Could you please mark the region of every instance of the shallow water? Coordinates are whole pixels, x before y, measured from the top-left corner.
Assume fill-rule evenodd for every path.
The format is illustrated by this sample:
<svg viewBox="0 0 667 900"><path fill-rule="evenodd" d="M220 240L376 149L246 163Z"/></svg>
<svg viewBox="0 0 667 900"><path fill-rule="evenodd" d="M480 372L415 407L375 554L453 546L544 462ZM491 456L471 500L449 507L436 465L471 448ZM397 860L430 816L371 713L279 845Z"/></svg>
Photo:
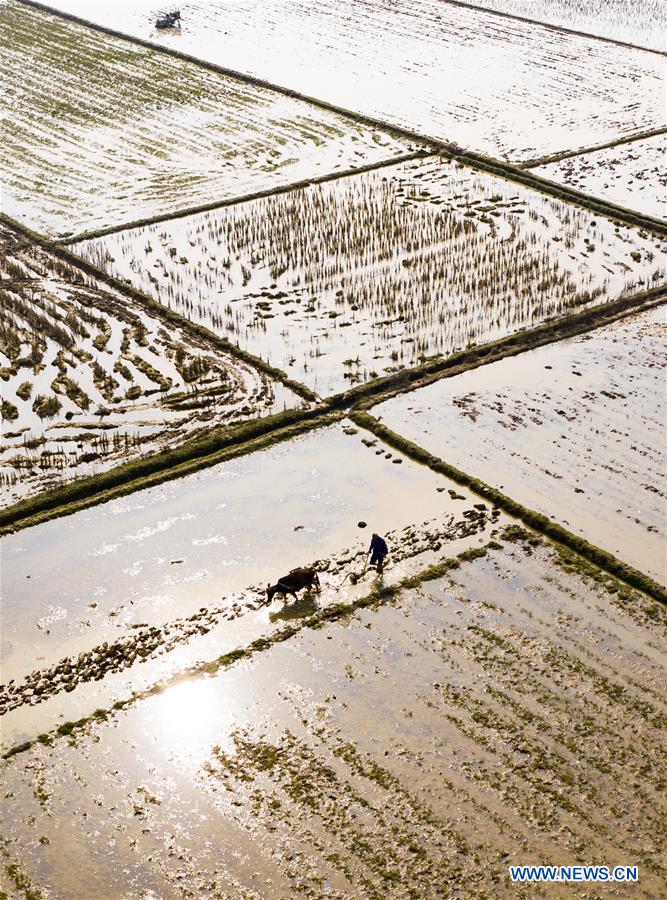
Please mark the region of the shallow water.
<svg viewBox="0 0 667 900"><path fill-rule="evenodd" d="M600 302L664 281L665 241L610 222L588 211L457 164L436 158L406 163L269 198L121 232L73 245L73 249L87 260L134 285L185 316L204 324L324 395L455 350L502 336L595 301Z"/></svg>
<svg viewBox="0 0 667 900"><path fill-rule="evenodd" d="M460 513L466 504L449 496L452 483L386 448L365 432L344 433L347 426L334 425L162 485L3 538L3 680L26 675L33 667L44 668L67 656L132 633L134 624L159 625L207 607L227 603L230 607L251 584L251 600L263 599L265 586L293 568L340 555L347 547L360 554L369 543L372 530L384 532ZM339 583L346 570L344 566L329 581ZM366 530L356 527L361 519L368 523Z"/></svg>
<svg viewBox="0 0 667 900"><path fill-rule="evenodd" d="M131 496L2 538L2 681L14 678L25 693L1 718L3 749L98 710L102 715L80 732L2 760L0 891L17 897L17 870L44 896L146 900L168 897L516 897L506 871L510 863L622 862L641 866L633 896L658 897L667 874L661 857L667 812L656 774L665 769L664 608L609 578L533 535L503 532L509 522L470 493L344 422ZM387 371L663 280L664 247L656 239L469 170L430 161L344 181L87 245L166 303L248 346L326 394ZM354 0L355 4L187 4L182 34L152 35L153 4L116 3L110 24L294 85L514 160L590 142L653 122L657 79L651 58L444 4ZM658 577L664 506L664 310L656 311L450 380L376 408L388 425ZM152 115L126 125L119 147L116 97L111 131L81 128L81 156L63 182L26 186L12 161L25 216L56 230L98 225L224 190L340 168L400 149L375 131L342 132L299 118L295 105L258 101L261 115L285 115L285 145L267 125L271 159L243 143L258 117L243 120L233 165L214 172L207 147L184 175L172 163L210 114ZM487 555L337 624L310 628L312 614L367 594L379 580L368 571L355 587L346 576L360 570L372 530L387 534L392 554L383 580L388 586L446 556L494 541ZM264 605L265 586L296 565L319 566L323 590ZM44 149L54 123L33 115L31 132L43 146L39 172L62 171L62 146ZM135 180L146 168L142 134L174 154L150 185ZM251 654L224 671L202 676L202 664L258 641ZM61 4L102 20L113 4ZM118 169L99 167L114 149L129 155ZM56 669L67 655L78 676L68 683ZM146 691L125 711L111 712L115 701ZM98 650L118 647L124 665L112 665ZM286 623L301 630L272 645ZM116 354L122 336L115 328L107 346ZM40 696L24 677L38 671ZM44 59L43 83L54 77ZM143 651L129 659L129 641Z"/></svg>
<svg viewBox="0 0 667 900"><path fill-rule="evenodd" d="M126 3L120 19L115 4L58 1L52 5L154 42L353 110L493 156L517 162L600 143L660 125L663 121L662 96L663 68L660 57L499 17L482 10L468 9L432 0L360 0L342 4L329 0L313 4L307 0L188 3L180 6L184 24L179 34L156 33L152 27L156 7L143 3Z"/></svg>
<svg viewBox="0 0 667 900"><path fill-rule="evenodd" d="M667 412L664 389L667 330L665 306L660 307L583 335L485 366L378 405L372 411L390 428L524 504L543 513L660 581L665 581L665 498L667 490L664 433Z"/></svg>
<svg viewBox="0 0 667 900"><path fill-rule="evenodd" d="M3 431L0 441L0 500L6 505L77 477L96 474L113 466L165 448L178 446L206 430L302 405L304 401L245 362L219 350L213 344L139 307L129 309L127 298L34 245L28 244L9 228L1 228L0 239L3 254L0 323L5 337L0 355L3 390ZM48 411L44 401L56 404Z"/></svg>
<svg viewBox="0 0 667 900"><path fill-rule="evenodd" d="M620 205L663 220L667 217L667 172L665 161L667 154L667 135L654 137L575 157L533 169L535 173L549 180Z"/></svg>
<svg viewBox="0 0 667 900"><path fill-rule="evenodd" d="M667 6L660 0L565 0L470 0L474 5L493 9L547 23L662 51L665 51L665 31L667 27Z"/></svg>
<svg viewBox="0 0 667 900"><path fill-rule="evenodd" d="M661 610L630 592L622 600L592 582L562 572L552 549L527 545L503 548L384 606L315 632L309 629L213 677L193 678L144 701L71 741L61 738L2 763L5 789L0 808L9 836L5 852L35 887L74 897L83 882L93 897L226 896L400 896L417 887L420 897L442 897L445 890L512 896L506 867L520 862L568 863L583 845L595 860L640 864L640 881L632 893L653 898L665 876L658 849L664 839L665 801L644 767L659 771L665 759L657 728L666 707L659 646L666 624Z"/></svg>
<svg viewBox="0 0 667 900"><path fill-rule="evenodd" d="M406 151L406 142L313 106L94 31L11 0L1 7L6 55L4 78L12 101L11 120L0 153L3 187L3 211L38 231L59 236L122 223L266 189L392 157ZM114 21L120 8L114 4Z"/></svg>

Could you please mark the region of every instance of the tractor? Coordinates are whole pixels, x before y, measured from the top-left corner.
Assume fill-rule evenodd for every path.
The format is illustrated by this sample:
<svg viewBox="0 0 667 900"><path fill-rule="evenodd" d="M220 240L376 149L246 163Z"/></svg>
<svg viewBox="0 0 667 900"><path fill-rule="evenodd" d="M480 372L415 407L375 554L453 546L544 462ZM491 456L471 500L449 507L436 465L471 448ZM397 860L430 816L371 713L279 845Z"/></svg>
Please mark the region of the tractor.
<svg viewBox="0 0 667 900"><path fill-rule="evenodd" d="M172 29L176 27L181 28L181 16L180 11L174 11L172 12L163 14L156 20L155 27L161 30Z"/></svg>

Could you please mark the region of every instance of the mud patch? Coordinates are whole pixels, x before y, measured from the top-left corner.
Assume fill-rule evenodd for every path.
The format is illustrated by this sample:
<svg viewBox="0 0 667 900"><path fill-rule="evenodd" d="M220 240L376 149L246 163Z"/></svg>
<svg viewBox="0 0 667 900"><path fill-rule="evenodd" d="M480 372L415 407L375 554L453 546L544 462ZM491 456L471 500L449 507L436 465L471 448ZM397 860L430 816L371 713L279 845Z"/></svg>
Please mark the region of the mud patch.
<svg viewBox="0 0 667 900"><path fill-rule="evenodd" d="M660 856L666 818L660 785L654 776L666 764L659 736L667 707L661 668L661 643L667 635L664 608L656 604L650 627L642 623L646 598L617 584L613 593L587 573L563 571L551 546L515 530L495 548L440 577L394 596L392 604L358 610L356 617L318 629L305 629L210 678L198 678L141 701L109 722L92 721L86 732L35 748L4 763L3 819L13 834L6 847L34 886L62 893L72 889L72 853L82 854L78 875L97 894L101 888L123 896L180 894L184 882L201 896L294 895L438 897L450 889L496 896L511 891L507 870L511 863L564 864L584 852L611 864L633 862L640 866L639 897L655 896L665 876Z"/></svg>
<svg viewBox="0 0 667 900"><path fill-rule="evenodd" d="M422 390L396 398L373 409L386 425L455 466L479 477L520 502L547 515L653 577L664 581L664 499L665 495L664 420L665 309L660 307L574 338L438 382Z"/></svg>
<svg viewBox="0 0 667 900"><path fill-rule="evenodd" d="M166 323L145 308L131 308L124 297L5 226L0 227L0 369L3 429L0 445L0 499L9 504L72 479L101 472L117 464L195 439L207 430L303 403L292 393L249 364L217 348L212 340L190 333L186 327Z"/></svg>

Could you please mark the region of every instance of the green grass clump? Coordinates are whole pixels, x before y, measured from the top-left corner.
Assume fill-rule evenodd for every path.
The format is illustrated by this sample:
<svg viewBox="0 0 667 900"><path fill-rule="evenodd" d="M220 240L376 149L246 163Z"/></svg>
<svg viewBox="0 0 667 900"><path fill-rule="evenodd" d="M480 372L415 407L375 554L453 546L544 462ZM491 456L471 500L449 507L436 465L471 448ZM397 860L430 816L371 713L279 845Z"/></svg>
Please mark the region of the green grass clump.
<svg viewBox="0 0 667 900"><path fill-rule="evenodd" d="M606 551L573 534L547 517L519 503L478 479L460 470L392 431L365 411L350 413L351 419L409 457L439 473L446 476L471 489L486 500L523 522L526 526L575 552L595 565L658 601L667 605L667 590L660 584L641 572L633 568ZM521 526L511 526L502 536L509 540L524 540L533 547L540 543L540 537L524 530L516 531Z"/></svg>
<svg viewBox="0 0 667 900"><path fill-rule="evenodd" d="M9 750L3 754L3 759L8 759L17 754L24 752L28 750L32 747L32 741L28 741L20 744L16 745Z"/></svg>
<svg viewBox="0 0 667 900"><path fill-rule="evenodd" d="M74 731L76 727L77 723L70 721L66 721L58 726L56 730L58 735L65 736L71 735Z"/></svg>
<svg viewBox="0 0 667 900"><path fill-rule="evenodd" d="M12 863L5 868L8 875L14 883L17 890L21 892L26 900L40 900L43 896L40 890L33 887L29 879L16 863Z"/></svg>
<svg viewBox="0 0 667 900"><path fill-rule="evenodd" d="M481 558L487 555L487 547L480 547L476 548L471 548L460 553L458 557L460 561L472 561L476 559Z"/></svg>
<svg viewBox="0 0 667 900"><path fill-rule="evenodd" d="M519 542L540 543L539 538L528 530L517 524L512 524L505 527L501 534L501 538L509 542L515 543Z"/></svg>
<svg viewBox="0 0 667 900"><path fill-rule="evenodd" d="M230 665L246 656L246 651L240 648L231 651L219 657L215 664L219 667L224 667Z"/></svg>

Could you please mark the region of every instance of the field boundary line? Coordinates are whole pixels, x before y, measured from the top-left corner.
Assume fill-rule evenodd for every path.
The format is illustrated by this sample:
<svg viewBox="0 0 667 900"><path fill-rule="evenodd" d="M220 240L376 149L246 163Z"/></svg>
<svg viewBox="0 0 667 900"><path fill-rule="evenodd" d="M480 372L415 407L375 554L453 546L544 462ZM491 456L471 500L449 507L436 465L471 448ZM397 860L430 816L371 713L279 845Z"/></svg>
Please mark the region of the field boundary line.
<svg viewBox="0 0 667 900"><path fill-rule="evenodd" d="M471 167L497 176L532 189L544 194L603 215L612 221L631 225L645 229L664 237L667 236L667 222L648 215L563 185L538 175L531 170L523 169L518 165L508 163L465 150L450 153L452 158Z"/></svg>
<svg viewBox="0 0 667 900"><path fill-rule="evenodd" d="M118 225L114 225L78 234L71 237L55 237L53 241L64 247L70 247L84 241L95 239L124 231L183 218L193 215L238 205L269 197L307 188L311 186L325 183L366 173L419 159L424 159L440 154L437 148L430 149L426 148L409 152L373 163L364 164L358 167L330 173L231 198L213 201L191 207L163 213Z"/></svg>
<svg viewBox="0 0 667 900"><path fill-rule="evenodd" d="M203 436L175 447L122 463L98 474L75 479L0 510L0 536L18 531L191 473L320 427L343 418L349 409L363 411L394 396L416 390L442 378L453 377L476 368L587 332L667 302L667 285L574 313L472 348L356 386L327 398L320 398L303 386L313 405L306 409L295 408L228 426L216 426ZM99 271L90 263L83 270L121 290L129 299L164 307L145 295ZM171 319L195 329L195 334L209 334L208 330L174 314ZM49 242L21 227L22 232L47 250L51 249ZM64 259L80 268L82 260L62 247ZM256 365L251 355L234 347L235 355Z"/></svg>
<svg viewBox="0 0 667 900"><path fill-rule="evenodd" d="M8 760L40 744L48 747L61 737L73 737L84 734L88 725L105 722L145 699L161 694L167 689L195 678L214 675L296 636L307 629L316 630L340 620L348 619L358 612L368 608L377 610L384 605L392 602L405 591L418 591L426 583L446 577L462 565L488 556L489 551L501 549L503 545L499 541L516 542L525 539L529 544L542 541L518 526L508 526L497 540L492 539L482 546L469 548L452 557L444 557L414 574L406 576L393 585L376 585L366 594L346 602L332 603L301 619L297 623L284 626L241 647L235 648L208 662L200 662L113 703L109 708L97 708L93 713L73 721L63 722L49 732L10 747L2 753L2 760ZM557 542L551 541L555 553L572 553L570 549L562 550ZM612 574L613 579L623 581Z"/></svg>
<svg viewBox="0 0 667 900"><path fill-rule="evenodd" d="M485 13L489 13L504 18L546 28L559 33L581 37L613 44L628 49L656 54L662 56L667 56L667 51L660 50L624 41L614 38L595 34L527 17L497 9L489 8L460 0L444 0L447 4Z"/></svg>
<svg viewBox="0 0 667 900"><path fill-rule="evenodd" d="M594 34L565 26L526 17L496 9L484 7L461 0L443 0L449 5L468 9L472 11L521 22L562 34L612 44L630 50L667 57L667 51L628 42L607 36ZM19 0L24 3L74 21L82 23L114 35L131 37L132 39L157 49L161 49L160 45L150 43L146 39L129 36L103 25L92 22L74 14L59 10L37 0ZM187 56L181 51L173 50L176 55ZM164 48L170 50L173 48Z"/></svg>
<svg viewBox="0 0 667 900"><path fill-rule="evenodd" d="M667 235L667 223L606 201L602 201L583 193L548 180L520 168L520 164L515 164L496 159L459 146L455 144L393 124L385 120L368 116L257 77L202 60L174 49L157 45L142 38L130 36L71 14L58 11L36 0L18 0L23 4L51 15L65 19L125 41L144 47L156 53L164 53L219 74L300 100L319 108L336 113L355 121L400 137L427 144L472 167L525 185L546 194L592 210L597 213L654 231L662 235Z"/></svg>
<svg viewBox="0 0 667 900"><path fill-rule="evenodd" d="M600 144L576 150L561 152L520 163L517 167L524 170L536 168L567 159L590 154L603 150L636 142L667 134L667 127L660 127L633 135L620 138Z"/></svg>
<svg viewBox="0 0 667 900"><path fill-rule="evenodd" d="M340 107L330 102L313 97L291 88L273 83L265 79L201 59L177 49L153 43L147 39L127 34L76 15L59 10L37 0L17 0L22 4L58 18L64 19L121 40L141 46L157 54L165 54L207 70L228 77L245 84L250 84L286 96L303 101L309 105L330 111L374 128L378 128L400 137L427 143L434 143L431 139L412 131L372 117Z"/></svg>
<svg viewBox="0 0 667 900"><path fill-rule="evenodd" d="M564 546L631 587L639 590L653 599L667 605L667 589L649 576L634 568L603 549L574 534L546 516L516 501L477 478L459 469L390 429L365 410L352 410L348 416L352 421L415 461L471 490L508 514L556 543Z"/></svg>
<svg viewBox="0 0 667 900"><path fill-rule="evenodd" d="M202 325L184 317L160 303L152 297L129 284L113 276L72 252L59 242L32 231L29 227L0 212L0 223L18 232L47 252L77 268L133 301L146 308L164 323L179 326L184 332L208 343L213 349L230 355L252 366L282 384L307 402L317 402L319 398L316 393L306 386L291 378L282 370L234 344Z"/></svg>
<svg viewBox="0 0 667 900"><path fill-rule="evenodd" d="M86 509L135 492L157 486L167 481L183 477L226 461L265 449L310 431L333 424L344 417L344 412L317 408L288 411L244 422L233 428L218 427L208 432L204 437L181 445L175 449L160 452L133 460L92 476L76 479L0 510L0 536L8 534Z"/></svg>
<svg viewBox="0 0 667 900"><path fill-rule="evenodd" d="M212 201L195 206L162 213L136 220L79 233L72 236L63 235L52 238L54 243L64 247L72 248L79 243L134 229L239 205L257 200L305 189L311 186L351 177L421 159L428 159L443 154L456 159L456 154L434 146L435 139L423 138L424 148L353 168L314 177L230 198ZM577 150L565 151L519 164L515 167L523 172L566 159L573 158L667 134L667 127L662 127ZM563 185L557 182L548 182L569 191L574 191L590 201L606 203L604 199ZM611 204L616 209L623 212L644 216L645 214ZM467 166L478 168L473 162L467 162ZM652 223L661 223L656 218L650 217ZM543 178L530 171L537 178ZM500 165L507 165L499 160Z"/></svg>
<svg viewBox="0 0 667 900"><path fill-rule="evenodd" d="M413 391L442 379L453 377L486 365L590 332L624 318L632 316L667 303L667 284L653 289L589 308L580 312L567 314L523 331L518 331L494 341L478 345L443 358L412 367L354 387L340 394L328 398L327 403L334 408L350 407L364 410L397 395Z"/></svg>

